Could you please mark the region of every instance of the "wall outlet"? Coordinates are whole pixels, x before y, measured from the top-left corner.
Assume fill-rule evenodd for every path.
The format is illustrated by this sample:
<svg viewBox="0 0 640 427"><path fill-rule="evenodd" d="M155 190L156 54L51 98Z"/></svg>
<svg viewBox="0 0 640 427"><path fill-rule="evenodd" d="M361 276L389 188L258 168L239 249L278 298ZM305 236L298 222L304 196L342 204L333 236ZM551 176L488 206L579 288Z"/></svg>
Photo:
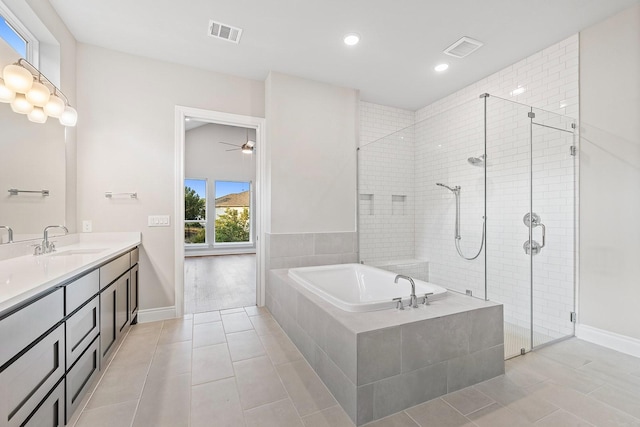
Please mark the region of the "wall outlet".
<svg viewBox="0 0 640 427"><path fill-rule="evenodd" d="M169 227L170 225L170 216L168 215L152 215L148 216L148 226L151 227Z"/></svg>
<svg viewBox="0 0 640 427"><path fill-rule="evenodd" d="M92 221L90 220L83 220L82 225L82 230L84 233L88 233L92 232Z"/></svg>

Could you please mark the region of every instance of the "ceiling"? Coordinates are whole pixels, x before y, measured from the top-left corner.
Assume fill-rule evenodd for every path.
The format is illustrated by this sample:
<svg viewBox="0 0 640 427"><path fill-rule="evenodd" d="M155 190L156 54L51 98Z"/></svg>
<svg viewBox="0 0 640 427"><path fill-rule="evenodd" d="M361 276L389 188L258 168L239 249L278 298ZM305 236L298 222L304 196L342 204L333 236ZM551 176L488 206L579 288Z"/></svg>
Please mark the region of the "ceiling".
<svg viewBox="0 0 640 427"><path fill-rule="evenodd" d="M270 70L360 90L361 100L413 110L427 105L616 13L640 1L636 0L387 0L173 0L49 0L78 41L132 54L263 81ZM463 59L449 57L441 52L463 35L483 41L485 46ZM244 30L239 44L211 38L207 33L210 18ZM357 46L347 47L341 39L348 31L361 34L361 41ZM443 60L450 64L449 71L437 74L432 68Z"/></svg>

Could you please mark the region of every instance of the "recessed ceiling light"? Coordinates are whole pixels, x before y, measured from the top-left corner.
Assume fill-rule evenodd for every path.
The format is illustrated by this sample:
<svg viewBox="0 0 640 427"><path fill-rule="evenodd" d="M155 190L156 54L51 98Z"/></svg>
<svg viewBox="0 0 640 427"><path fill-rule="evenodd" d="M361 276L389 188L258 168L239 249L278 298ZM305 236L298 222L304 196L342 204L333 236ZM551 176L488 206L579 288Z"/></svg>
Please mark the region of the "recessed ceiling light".
<svg viewBox="0 0 640 427"><path fill-rule="evenodd" d="M448 69L449 68L449 64L445 63L441 63L434 67L434 70L438 72L442 72Z"/></svg>
<svg viewBox="0 0 640 427"><path fill-rule="evenodd" d="M186 117L185 120L185 121L189 121L192 119L190 117Z"/></svg>
<svg viewBox="0 0 640 427"><path fill-rule="evenodd" d="M349 33L345 35L343 40L346 45L353 46L359 43L360 39L359 35L355 33Z"/></svg>

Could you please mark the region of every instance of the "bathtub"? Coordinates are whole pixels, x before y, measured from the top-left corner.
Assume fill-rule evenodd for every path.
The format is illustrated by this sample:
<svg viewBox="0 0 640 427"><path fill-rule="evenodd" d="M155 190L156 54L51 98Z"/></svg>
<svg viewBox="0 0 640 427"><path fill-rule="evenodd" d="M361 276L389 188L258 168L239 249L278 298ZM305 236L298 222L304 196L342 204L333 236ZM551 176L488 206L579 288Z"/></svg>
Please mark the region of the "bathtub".
<svg viewBox="0 0 640 427"><path fill-rule="evenodd" d="M346 312L364 312L395 308L392 298L402 297L405 304L408 304L411 291L410 283L406 280L400 279L397 284L394 283L395 273L362 264L340 264L324 266L295 268L289 269L288 276L301 286ZM430 292L429 300L435 300L445 297L447 290L439 286L419 280L414 280L416 295L421 297Z"/></svg>

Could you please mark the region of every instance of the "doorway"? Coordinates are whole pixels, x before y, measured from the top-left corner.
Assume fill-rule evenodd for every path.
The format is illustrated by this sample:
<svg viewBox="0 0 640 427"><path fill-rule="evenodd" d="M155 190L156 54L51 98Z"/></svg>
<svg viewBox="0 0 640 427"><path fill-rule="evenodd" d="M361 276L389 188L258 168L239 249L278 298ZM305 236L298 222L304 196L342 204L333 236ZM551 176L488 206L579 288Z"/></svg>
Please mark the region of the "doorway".
<svg viewBox="0 0 640 427"><path fill-rule="evenodd" d="M264 154L264 119L176 106L176 177L175 246L176 315L264 304L263 238L262 193Z"/></svg>

